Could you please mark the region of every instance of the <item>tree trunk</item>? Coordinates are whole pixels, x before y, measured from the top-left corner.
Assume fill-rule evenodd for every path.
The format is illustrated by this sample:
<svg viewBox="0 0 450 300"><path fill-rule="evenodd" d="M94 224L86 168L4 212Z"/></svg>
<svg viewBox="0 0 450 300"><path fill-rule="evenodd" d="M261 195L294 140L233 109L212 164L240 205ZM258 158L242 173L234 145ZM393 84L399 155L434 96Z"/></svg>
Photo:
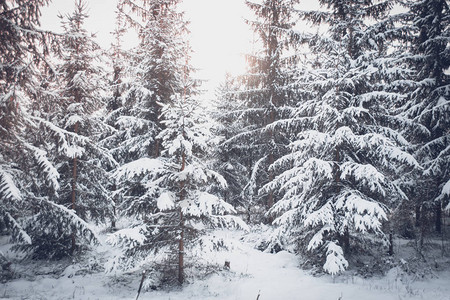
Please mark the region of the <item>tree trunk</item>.
<svg viewBox="0 0 450 300"><path fill-rule="evenodd" d="M178 280L180 285L183 284L184 280L184 222L183 213L181 207L180 208L180 232L179 247L178 276ZM183 202L184 196L184 182L180 182L180 204L182 200ZM182 165L180 171L182 171L185 169L185 165L186 161L185 153L183 153L182 156Z"/></svg>
<svg viewBox="0 0 450 300"><path fill-rule="evenodd" d="M72 184L72 190L71 195L72 205L71 207L75 212L76 208L76 189L77 169L77 159L76 154L73 159L73 165ZM76 244L75 237L75 233L73 229L72 230L72 234L71 238L72 242L71 249L71 253L73 254L75 250ZM78 121L75 125L74 132L76 135L78 132Z"/></svg>
<svg viewBox="0 0 450 300"><path fill-rule="evenodd" d="M393 234L392 229L389 234L389 244L388 255L391 256L394 254L394 249L393 238Z"/></svg>
<svg viewBox="0 0 450 300"><path fill-rule="evenodd" d="M154 157L157 158L159 157L160 153L160 140L156 140L155 145Z"/></svg>
<svg viewBox="0 0 450 300"><path fill-rule="evenodd" d="M343 237L343 242L344 252L345 254L349 254L350 252L350 236L348 226L345 230Z"/></svg>
<svg viewBox="0 0 450 300"><path fill-rule="evenodd" d="M180 285L182 285L184 281L184 225L183 214L180 207L180 224L181 230L180 234L179 247L179 255L178 268L179 266L178 275L178 280Z"/></svg>
<svg viewBox="0 0 450 300"><path fill-rule="evenodd" d="M421 206L417 204L416 203L415 210L415 226L418 227L421 225Z"/></svg>
<svg viewBox="0 0 450 300"><path fill-rule="evenodd" d="M435 229L437 233L442 233L442 206L440 201L436 204L435 213Z"/></svg>
<svg viewBox="0 0 450 300"><path fill-rule="evenodd" d="M111 230L115 231L116 229L116 206L114 203L113 208L113 216L111 222Z"/></svg>
<svg viewBox="0 0 450 300"><path fill-rule="evenodd" d="M274 133L272 129L270 129L269 132L269 150L270 152L268 158L269 163L268 168L270 168L274 162L274 152L273 154L274 149L272 148L275 144L275 137ZM274 109L276 100L275 97L275 93L272 89L270 97L272 107L269 114L269 124L273 124L275 121L275 113ZM274 191L270 190L268 195L267 202L267 208L268 210L273 206L274 202L274 197L273 192ZM268 171L269 175L268 182L272 182L274 178L273 170L269 169ZM270 215L267 221L272 224L273 219ZM273 81L272 84L273 86Z"/></svg>
<svg viewBox="0 0 450 300"><path fill-rule="evenodd" d="M420 229L419 248L421 252L424 244L424 242L425 232L427 224L426 217L425 207L423 206L422 205L421 213L420 218L421 216L420 223Z"/></svg>
<svg viewBox="0 0 450 300"><path fill-rule="evenodd" d="M273 206L274 202L273 192L272 189L269 193L267 203L268 209L269 209ZM274 157L273 153L270 153L269 156L269 168L274 162ZM273 171L271 170L269 170L269 182L273 181L274 177Z"/></svg>
<svg viewBox="0 0 450 300"><path fill-rule="evenodd" d="M113 216L112 214L111 221L111 230L114 231L116 230L116 224L117 214L116 209L117 201L117 194L115 194L112 200ZM115 184L112 186L112 190L115 191L116 191L117 188Z"/></svg>

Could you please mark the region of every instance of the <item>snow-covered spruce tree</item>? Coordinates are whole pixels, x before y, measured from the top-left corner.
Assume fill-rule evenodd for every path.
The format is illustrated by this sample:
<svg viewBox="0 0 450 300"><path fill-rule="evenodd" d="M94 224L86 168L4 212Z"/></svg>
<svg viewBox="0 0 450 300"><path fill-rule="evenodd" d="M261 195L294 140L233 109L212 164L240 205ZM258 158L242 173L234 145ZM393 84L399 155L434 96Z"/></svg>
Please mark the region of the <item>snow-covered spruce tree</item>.
<svg viewBox="0 0 450 300"><path fill-rule="evenodd" d="M110 263L112 268L143 269L148 271L146 285L150 286L173 282L183 283L185 276L185 266L189 268L197 267L208 262L199 258L210 252L223 246L224 240L208 238L207 233L212 229L226 227L246 229L246 225L237 217L229 215L236 212L232 206L209 192L216 185L225 188L226 183L222 176L208 168L205 164L210 147L208 142L210 138L209 126L201 114L202 110L193 98L179 95L172 96L172 102L163 106L162 115L165 128L158 136L162 141L163 150L159 158L143 158L124 165L116 171L115 176L123 181L128 180L139 181L145 192L141 197L134 197L128 202L127 213L136 217L131 227L117 231L109 238L109 242L123 249L123 254ZM178 268L174 268L173 264L178 264Z"/></svg>
<svg viewBox="0 0 450 300"><path fill-rule="evenodd" d="M239 89L234 96L244 102L244 106L239 110L239 117L242 121L243 127L241 131L236 133L223 143L223 148L230 152L236 151L244 153L238 163L251 171L250 179L242 194L253 206L257 205L264 211L272 206L274 202L274 195L272 190L267 190L262 194L257 194L262 185L273 179L274 174L269 168L276 158L285 153L288 140L283 131L273 131L268 125L282 118L283 106L291 101L289 85L291 76L290 67L295 65L295 57L286 51L293 45L294 36L292 29L294 25L293 16L294 5L300 1L294 0L265 0L258 4L247 0L246 3L256 16L255 20L247 21L259 37L262 49L247 56L249 67L247 73L240 78L243 89Z"/></svg>
<svg viewBox="0 0 450 300"><path fill-rule="evenodd" d="M126 31L122 11L123 5L120 1L117 5L115 30L112 33L114 40L108 54L108 61L109 67L113 70L112 74L112 78L109 78L109 92L106 98L106 107L103 121L109 128L100 137L98 145L107 148L112 156L111 150L114 148L117 155L117 147L128 139L124 135L123 129L116 123L120 115L123 111L124 101L123 94L126 86L125 82L126 80L125 75L128 55L122 48L122 38ZM115 230L118 217L117 206L120 201L120 192L117 192L116 180L112 179L108 188L111 193L113 206L111 218L111 230ZM116 167L120 166L121 157L115 157L119 163Z"/></svg>
<svg viewBox="0 0 450 300"><path fill-rule="evenodd" d="M138 32L140 44L128 54L126 66L123 70L124 76L124 90L122 94L122 103L108 115L108 122L119 130L111 140L117 141L113 148L113 154L120 162L127 162L143 156L158 157L160 150L159 141L155 140L155 136L160 132L162 128L158 120L160 113L160 107L157 103L168 103L173 93L180 93L181 72L184 68L186 48L185 42L181 37L187 32L186 23L183 19L183 14L176 10L179 0L157 0L145 1L122 1L119 6L120 14L128 25L134 27ZM141 18L144 24L141 22L135 18Z"/></svg>
<svg viewBox="0 0 450 300"><path fill-rule="evenodd" d="M114 52L113 57L114 71L113 94L109 102L106 122L114 129L113 133L102 140L101 144L108 148L113 156L119 163L123 167L139 163L140 161L159 156L160 144L156 137L163 127L159 119L161 106L157 103L168 103L172 94L181 90L181 82L185 61L186 45L182 37L186 30L186 22L182 19L182 15L176 11L176 6L179 1L120 1L118 5L117 23L118 27L115 34L118 39L113 48ZM115 188L114 197L117 207L117 215L134 216L135 212L133 203L141 198L144 205L147 201L145 182L141 182L141 178L136 178L132 176L125 180L117 180ZM139 46L127 52L120 51L120 37L123 26L131 26L138 30L139 38ZM134 18L142 18L144 26ZM140 208L145 211L145 207Z"/></svg>
<svg viewBox="0 0 450 300"><path fill-rule="evenodd" d="M218 89L216 93L217 97L214 104L215 110L213 117L215 121L215 125L213 131L218 141L214 151L214 158L215 170L223 176L228 184L228 188L222 191L222 196L226 202L231 204L242 213L245 213L248 222L251 218L251 203L249 203L248 198L242 194L246 185L250 180L251 175L248 166L242 158L247 155L245 145L237 144L226 141L242 132L242 128L245 126L243 118L240 118L242 110L244 109L244 101L238 97L239 90L243 91L239 78L227 74L225 80Z"/></svg>
<svg viewBox="0 0 450 300"><path fill-rule="evenodd" d="M168 103L172 94L180 91L182 75L185 62L186 45L182 37L186 30L186 22L182 19L182 15L176 11L177 1L142 1L142 3L133 1L121 1L118 6L118 18L123 18L128 26L134 26L138 31L140 41L137 47L125 54L117 56L115 65L124 67L120 70L121 84L116 83L114 104L109 106L109 111L106 119L107 123L115 129L114 133L103 140L102 144L109 148L112 154L121 165L129 164L142 159L159 156L160 144L156 137L163 127L159 120L160 110L158 103ZM145 189L138 178L135 182L131 179L125 182L118 182L117 186L118 192L114 194L119 198L122 194L123 201L117 198L118 209L126 213L131 202L145 195ZM145 24L143 25L135 20L136 16L141 17ZM119 190L124 189L125 193Z"/></svg>
<svg viewBox="0 0 450 300"><path fill-rule="evenodd" d="M122 250L121 254L113 258L109 263L108 269L112 271L125 271L148 270L146 286L157 285L184 280L184 250L184 240L190 241L186 244L186 252L196 245L209 246L201 233L214 226L236 225L245 226L240 220L224 214L235 211L231 206L207 192L215 179L220 187L226 184L221 176L206 168L204 155L209 151L208 142L209 126L196 115L201 109L187 95L194 95L197 83L190 79L191 67L188 63L189 48L185 39L187 31L183 15L177 12L178 1L142 1L138 7L134 1L124 1L125 8L129 7L147 22L142 27L123 11L128 20L139 28L140 44L130 55L131 60L126 71L125 89L123 93L121 106L110 113L108 119L118 132L109 139L112 153L122 164L112 175L116 178L117 192L122 197L117 210L122 216L121 229L111 235L108 241ZM188 263L194 257L187 255Z"/></svg>
<svg viewBox="0 0 450 300"><path fill-rule="evenodd" d="M116 19L115 28L112 33L114 40L109 51L110 65L113 71L112 76L110 83L112 92L107 102L107 108L108 112L113 111L121 107L122 105L123 82L124 71L125 67L126 53L122 48L123 40L122 41L123 36L126 32L124 21L124 17L121 11L123 10L123 4L118 2L116 9Z"/></svg>
<svg viewBox="0 0 450 300"><path fill-rule="evenodd" d="M99 136L106 127L102 122L98 111L104 108L105 71L98 66L102 56L101 49L94 40L95 36L87 32L83 27L85 19L88 17L86 3L82 0L75 0L75 11L63 21L64 33L60 55L61 64L57 68L58 74L61 78L60 83L63 87L57 91L62 95L59 100L62 105L63 113L55 118L61 127L78 135L86 138L85 145L80 147L76 153L65 155L71 160L63 159L67 162L61 168L67 168L71 171L64 170L64 176L69 175L65 183L70 183L70 197L61 195L61 198L70 198L72 207L82 217L89 220L104 221L110 214L109 194L103 189L107 183L107 169L115 165L113 161L106 150L96 145Z"/></svg>
<svg viewBox="0 0 450 300"><path fill-rule="evenodd" d="M186 95L175 95L173 102L163 108L164 123L166 127L160 134L164 146L163 157L167 159L167 168L168 172L167 185L172 199L176 199L173 203L179 219L177 231L179 238L178 249L179 253L178 278L179 282L183 282L184 273L183 258L183 249L186 248L187 266L192 265L193 261L215 249L220 248L224 241L220 239L210 241L208 236L203 236L207 230L218 228L229 228L246 229L246 225L238 218L231 215L236 210L230 205L210 192L215 184L224 189L228 185L220 174L208 168L206 162L211 149L210 143L211 139L209 124L205 111L196 100ZM203 263L207 263L206 259Z"/></svg>
<svg viewBox="0 0 450 300"><path fill-rule="evenodd" d="M403 107L404 111L402 115L420 125L422 130L414 133L416 158L424 168L420 175L415 180L415 184L411 189L411 199L415 203L416 219L416 224L421 230L421 243L423 243L423 234L433 222L436 231L440 233L442 225L442 208L448 207L450 190L450 77L447 71L450 66L450 50L448 45L450 40L450 11L448 1L442 0L430 0L428 1L407 1L406 5L409 10L406 14L409 28L412 33L405 48L409 65L413 71L413 76L409 78L414 82Z"/></svg>
<svg viewBox="0 0 450 300"><path fill-rule="evenodd" d="M153 247L158 249L158 245L144 246L135 243L132 236L127 237L127 233L140 232L140 226L145 226L146 215L154 212L153 198L159 196L158 188L148 184L159 176L160 161L151 158L159 156L159 146L155 140L162 127L159 120L160 107L157 102L165 103L171 98L167 93L171 87L179 91L181 86L178 79L182 77L184 58L172 56L173 51L182 52L179 47L185 47L179 38L184 29L185 24L175 10L176 2L156 1L120 1L118 5L117 18L118 26L124 19L124 24L133 27L138 31L139 45L130 51L120 53L120 32L116 31L117 43L115 47L114 64L120 83L114 78L114 94L108 106L106 121L114 130L113 134L102 140L102 145L108 148L119 164L113 175L115 182L113 196L116 206L116 214L118 221L129 218L130 225L125 220L121 230L113 236L121 240L119 244L123 247L123 253L112 261L111 270L129 270L141 267L143 261ZM144 26L134 18L143 18ZM117 245L117 240L111 239L112 244ZM165 91L160 94L160 87Z"/></svg>
<svg viewBox="0 0 450 300"><path fill-rule="evenodd" d="M402 98L401 94L387 91L392 83L388 74L396 74L395 69L389 69L386 45L388 38L386 27L393 25L384 19L390 8L390 2L347 1L319 1L327 10L323 11L301 12L302 17L313 24L329 25L326 33L303 35L302 40L312 53L317 56L308 68L300 72L298 80L302 95L290 119L282 120L274 124L273 128L282 127L296 128L298 138L290 144L291 152L276 161L273 168L286 169L263 189L280 189L284 194L268 213L276 217L273 223L279 227L272 239L272 244L304 254L312 265L321 265L326 273L337 274L349 267L349 259L359 254L371 254L375 257L380 255L377 245L387 245L384 223L389 220L389 216L406 197L397 182L405 173L418 166L417 161L404 150L410 143L396 130L389 111L389 106Z"/></svg>
<svg viewBox="0 0 450 300"><path fill-rule="evenodd" d="M101 94L103 79L103 70L95 65L100 55L99 47L83 27L84 21L87 17L85 3L81 0L75 2L75 9L73 13L62 18L64 32L60 37L60 47L57 53L56 80L49 84L47 96L53 105L39 107L39 112L35 112L34 121L40 125L41 129L48 136L43 145L59 177L59 188L58 193L49 198L48 207L60 208L57 210L42 210L29 221L27 226L38 242L33 245L34 252L40 256L61 256L73 254L75 250L97 240L94 233L87 222L105 222L111 215L113 208L110 193L107 189L109 179L107 171L115 165L107 150L96 145L96 141L105 128L97 111L104 106Z"/></svg>
<svg viewBox="0 0 450 300"><path fill-rule="evenodd" d="M36 189L58 190L57 176L54 167L48 160L45 152L35 146L37 137L41 135L40 130L33 121L30 114L33 104L40 96L41 91L40 78L45 67L49 67L47 56L53 37L50 33L42 31L37 28L39 24L40 8L50 2L45 0L31 1L17 0L13 1L2 1L0 8L0 70L0 218L1 231L11 235L12 239L20 244L27 245L35 242L26 230L23 221L31 215L40 211L46 202L36 196Z"/></svg>

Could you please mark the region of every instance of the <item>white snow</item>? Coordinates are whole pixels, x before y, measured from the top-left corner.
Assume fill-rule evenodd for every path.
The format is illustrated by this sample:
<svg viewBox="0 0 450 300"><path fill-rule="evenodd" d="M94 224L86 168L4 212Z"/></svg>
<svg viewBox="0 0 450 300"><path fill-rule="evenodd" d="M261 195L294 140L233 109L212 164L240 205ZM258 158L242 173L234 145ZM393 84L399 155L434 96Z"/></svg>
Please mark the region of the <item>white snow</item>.
<svg viewBox="0 0 450 300"><path fill-rule="evenodd" d="M30 236L26 233L13 217L7 212L4 213L4 218L6 222L9 222L11 227L18 231L18 234L23 243L31 245L32 244L32 240Z"/></svg>
<svg viewBox="0 0 450 300"><path fill-rule="evenodd" d="M446 184L443 186L440 197L444 198L444 196L450 196L450 180L448 180ZM450 202L446 207L445 209L448 210L450 210Z"/></svg>
<svg viewBox="0 0 450 300"><path fill-rule="evenodd" d="M111 245L116 245L120 244L123 240L129 240L137 244L142 245L145 240L145 236L141 233L144 231L145 225L141 225L133 228L128 228L122 229L108 236L106 240L107 243Z"/></svg>
<svg viewBox="0 0 450 300"><path fill-rule="evenodd" d="M310 251L317 248L318 247L323 243L323 235L329 231L333 231L334 230L330 225L326 225L323 227L313 236L308 244L308 248L307 246L308 251Z"/></svg>
<svg viewBox="0 0 450 300"><path fill-rule="evenodd" d="M326 261L323 267L325 271L329 273L330 274L335 275L345 271L348 266L348 263L344 256L342 248L335 243L333 242L329 242L327 246L327 256Z"/></svg>
<svg viewBox="0 0 450 300"><path fill-rule="evenodd" d="M73 115L69 117L66 122L66 126L68 127L73 126L78 123L82 123L83 119L80 115Z"/></svg>
<svg viewBox="0 0 450 300"><path fill-rule="evenodd" d="M199 300L210 300L214 299L227 300L255 299L259 296L259 300L293 300L297 299L318 300L340 299L389 300L409 299L414 300L424 299L445 300L450 298L450 272L443 272L426 279L414 279L405 276L399 268L394 268L385 276L366 279L351 275L331 276L327 275L315 277L299 268L296 256L285 251L274 254L262 252L255 249L251 243L241 241L241 234L228 231L220 231L216 234L232 242L233 248L228 252L213 252L205 259L223 266L225 261L230 261L230 270L217 271L203 280L199 280L172 291L149 291L141 293L139 300L184 300L188 299ZM140 274L118 276L101 272L90 274L83 273L83 268L78 264L73 264L58 276L45 274L45 270L51 270L51 266L43 266L41 275L37 275L33 278L22 278L5 283L0 288L0 296L8 299L110 299L136 299L137 290L141 278Z"/></svg>
<svg viewBox="0 0 450 300"><path fill-rule="evenodd" d="M157 206L159 210L164 211L172 209L175 205L174 201L174 197L173 193L169 192L164 192L158 197L157 202Z"/></svg>
<svg viewBox="0 0 450 300"><path fill-rule="evenodd" d="M161 160L144 157L144 158L139 159L123 165L114 172L113 176L118 180L123 178L130 179L137 175L142 175L140 174L146 173L155 172L163 169L163 164Z"/></svg>
<svg viewBox="0 0 450 300"><path fill-rule="evenodd" d="M4 195L4 197L8 198L12 198L17 200L21 200L21 194L19 190L15 184L10 174L4 170L3 170L0 165L0 193Z"/></svg>
<svg viewBox="0 0 450 300"><path fill-rule="evenodd" d="M56 167L51 163L47 157L47 152L32 145L28 143L24 143L24 146L31 150L33 155L37 161L38 163L46 174L46 178L51 184L55 191L58 191L60 187L59 182L60 175Z"/></svg>
<svg viewBox="0 0 450 300"><path fill-rule="evenodd" d="M85 150L84 148L76 145L67 145L65 148L65 152L66 156L70 158L81 157L83 154Z"/></svg>

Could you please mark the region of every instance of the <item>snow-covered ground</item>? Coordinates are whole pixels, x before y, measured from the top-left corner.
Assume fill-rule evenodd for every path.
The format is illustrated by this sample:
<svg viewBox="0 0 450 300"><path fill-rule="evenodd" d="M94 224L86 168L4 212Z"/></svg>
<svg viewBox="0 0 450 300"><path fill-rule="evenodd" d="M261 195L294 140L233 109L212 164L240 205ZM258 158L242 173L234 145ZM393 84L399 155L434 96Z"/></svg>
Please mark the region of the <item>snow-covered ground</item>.
<svg viewBox="0 0 450 300"><path fill-rule="evenodd" d="M263 300L276 299L333 299L337 300L356 299L374 300L423 299L450 299L450 271L436 273L419 280L412 276L407 275L399 268L394 268L384 277L364 279L356 276L344 275L333 278L329 276L316 277L298 268L298 260L294 255L283 251L276 254L264 253L256 250L250 242L242 242L236 234L222 232L221 234L230 235L234 245L232 251L212 254L208 259L223 265L225 260L230 261L231 270L217 271L203 280L198 280L175 291L150 291L141 293L139 299L165 300L206 299L240 300L255 299ZM39 270L40 275L30 276L5 283L0 286L0 299L136 299L136 294L140 279L137 275L117 277L100 272L88 273L81 270L76 264L67 268L57 276L51 273L57 267L53 264L48 266L43 265ZM18 271L26 273L26 270L13 266Z"/></svg>

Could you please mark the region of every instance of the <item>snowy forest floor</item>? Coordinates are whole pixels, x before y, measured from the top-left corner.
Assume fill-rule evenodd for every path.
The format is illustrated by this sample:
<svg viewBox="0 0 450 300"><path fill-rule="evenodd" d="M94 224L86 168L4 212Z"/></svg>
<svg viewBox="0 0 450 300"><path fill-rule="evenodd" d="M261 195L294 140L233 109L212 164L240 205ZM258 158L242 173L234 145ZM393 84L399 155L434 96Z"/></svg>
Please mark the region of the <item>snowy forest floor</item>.
<svg viewBox="0 0 450 300"><path fill-rule="evenodd" d="M351 271L335 278L328 275L314 276L309 272L299 268L299 261L297 257L284 251L275 254L261 252L255 248L258 238L258 232L248 234L222 231L216 233L222 235L231 241L233 245L232 251L215 253L206 259L223 266L225 260L230 261L231 266L230 270L218 270L205 277L171 291L162 290L142 292L139 299L166 300L204 299L245 300L257 299L259 294L259 300L280 299L303 299L307 300L322 299L333 300L361 299L370 300L417 299L450 300L450 262L448 258L437 254L432 263L416 265L411 262L416 260L411 246L400 240L396 241L397 248L403 257L396 254L395 259L399 262L399 266L392 268L385 276L374 276L369 278L353 275ZM0 299L135 299L140 280L139 274L117 276L104 273L97 264L109 254L106 247L94 251L98 255L88 257L75 262L66 261L52 262L25 262L15 261L11 266L15 279L0 284ZM6 238L1 238L0 249L6 257L14 255L5 243Z"/></svg>

